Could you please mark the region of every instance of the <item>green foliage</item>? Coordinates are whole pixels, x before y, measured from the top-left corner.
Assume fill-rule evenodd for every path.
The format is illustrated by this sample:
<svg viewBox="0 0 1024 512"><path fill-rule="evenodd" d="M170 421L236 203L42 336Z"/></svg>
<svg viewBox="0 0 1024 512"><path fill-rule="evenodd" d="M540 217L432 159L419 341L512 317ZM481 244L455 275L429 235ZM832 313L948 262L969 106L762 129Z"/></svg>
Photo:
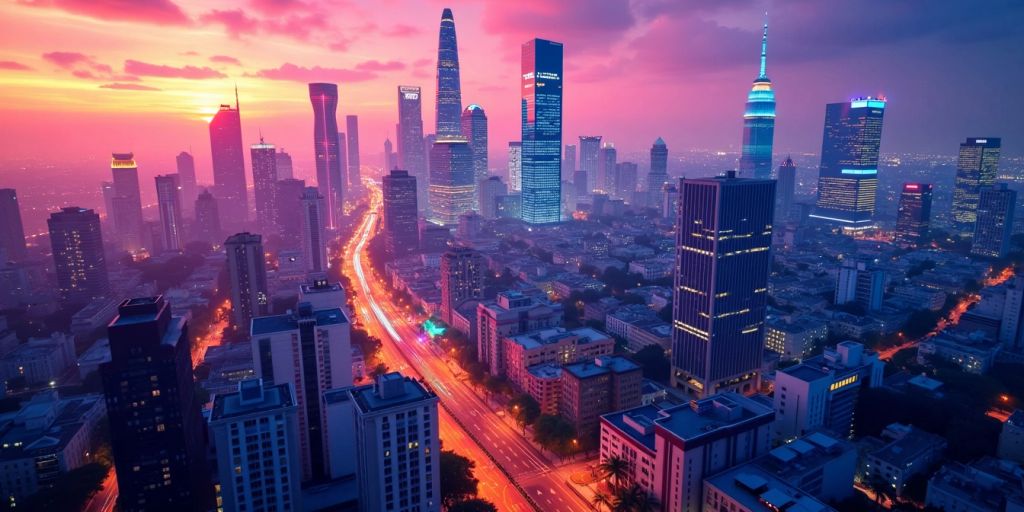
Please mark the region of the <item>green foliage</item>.
<svg viewBox="0 0 1024 512"><path fill-rule="evenodd" d="M650 345L636 352L633 356L634 361L642 367L644 377L662 383L668 383L671 372L671 363L664 351L660 346L654 345Z"/></svg>
<svg viewBox="0 0 1024 512"><path fill-rule="evenodd" d="M442 450L440 454L440 473L441 503L446 509L458 502L470 499L476 496L479 482L474 475L475 462L450 450Z"/></svg>
<svg viewBox="0 0 1024 512"><path fill-rule="evenodd" d="M543 414L537 419L534 425L534 440L547 449L558 454L565 455L571 452L573 439L576 439L577 434L572 424L560 416Z"/></svg>
<svg viewBox="0 0 1024 512"><path fill-rule="evenodd" d="M82 510L89 499L102 488L102 484L108 473L108 468L98 463L91 463L68 472L59 474L54 480L51 487L41 489L18 505L18 510L46 510L61 511Z"/></svg>

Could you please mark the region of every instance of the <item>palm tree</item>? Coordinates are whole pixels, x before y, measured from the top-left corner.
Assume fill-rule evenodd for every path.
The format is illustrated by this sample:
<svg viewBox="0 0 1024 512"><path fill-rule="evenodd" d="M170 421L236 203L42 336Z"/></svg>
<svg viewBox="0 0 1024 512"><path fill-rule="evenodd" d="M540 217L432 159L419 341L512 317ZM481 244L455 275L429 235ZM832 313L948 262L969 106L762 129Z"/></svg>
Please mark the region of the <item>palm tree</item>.
<svg viewBox="0 0 1024 512"><path fill-rule="evenodd" d="M647 493L637 484L635 483L627 487L621 487L616 492L616 497L614 511L619 512L634 512L637 508L640 502Z"/></svg>
<svg viewBox="0 0 1024 512"><path fill-rule="evenodd" d="M658 502L651 494L641 489L640 489L632 512L654 512L658 507Z"/></svg>
<svg viewBox="0 0 1024 512"><path fill-rule="evenodd" d="M609 495L605 493L601 492L596 492L592 499L592 504L599 510L606 508L610 511L613 506L613 501Z"/></svg>
<svg viewBox="0 0 1024 512"><path fill-rule="evenodd" d="M627 460L618 455L614 455L607 458L599 464L599 469L603 474L606 479L614 479L614 486L617 491L620 488L622 480L629 476L630 467Z"/></svg>

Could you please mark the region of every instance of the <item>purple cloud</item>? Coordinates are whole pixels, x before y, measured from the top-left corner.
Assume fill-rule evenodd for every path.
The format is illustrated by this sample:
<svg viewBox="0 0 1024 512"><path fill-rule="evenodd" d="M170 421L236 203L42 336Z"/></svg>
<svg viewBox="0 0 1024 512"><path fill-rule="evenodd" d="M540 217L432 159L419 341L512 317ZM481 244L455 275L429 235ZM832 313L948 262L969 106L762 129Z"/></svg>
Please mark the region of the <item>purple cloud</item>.
<svg viewBox="0 0 1024 512"><path fill-rule="evenodd" d="M133 75L163 77L168 78L202 79L219 78L226 78L226 75L214 69L207 67L185 66L181 67L177 67L147 63L135 60L126 60L124 66L125 72Z"/></svg>
<svg viewBox="0 0 1024 512"><path fill-rule="evenodd" d="M18 4L40 8L51 8L60 10L70 13L103 20L129 21L164 25L190 25L190 19L178 5L169 0L18 0Z"/></svg>
<svg viewBox="0 0 1024 512"><path fill-rule="evenodd" d="M307 83L319 81L340 82L361 82L374 79L377 75L372 71L356 69L321 67L322 66L304 67L290 63L286 63L277 68L261 70L249 76L259 77L274 80L283 80Z"/></svg>
<svg viewBox="0 0 1024 512"><path fill-rule="evenodd" d="M99 86L99 88L117 90L140 91L158 91L162 89L149 86L131 83L107 83Z"/></svg>

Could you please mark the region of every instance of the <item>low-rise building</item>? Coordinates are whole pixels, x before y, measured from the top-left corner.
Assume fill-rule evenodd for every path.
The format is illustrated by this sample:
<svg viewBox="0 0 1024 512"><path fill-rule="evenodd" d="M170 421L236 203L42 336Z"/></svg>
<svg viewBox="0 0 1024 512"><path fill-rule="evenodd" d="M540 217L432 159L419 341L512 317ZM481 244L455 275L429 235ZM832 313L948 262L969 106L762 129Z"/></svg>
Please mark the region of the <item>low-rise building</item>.
<svg viewBox="0 0 1024 512"><path fill-rule="evenodd" d="M504 338L504 352L506 361L503 373L507 376L510 382L521 389L526 389L528 369L538 364L551 363L562 365L570 364L612 354L615 343L606 333L587 327L568 330L559 327Z"/></svg>
<svg viewBox="0 0 1024 512"><path fill-rule="evenodd" d="M1001 458L1019 463L1024 463L1024 411L1016 409L1003 424L998 443L997 454Z"/></svg>
<svg viewBox="0 0 1024 512"><path fill-rule="evenodd" d="M537 294L528 294L521 291L510 290L499 293L495 300L479 302L476 312L476 341L478 352L478 360L488 366L490 374L497 376L504 376L507 366L505 352L505 338L523 333L560 326L563 318L563 310L561 304L551 302Z"/></svg>
<svg viewBox="0 0 1024 512"><path fill-rule="evenodd" d="M107 325L116 315L119 301L108 298L99 298L91 301L87 305L72 316L70 329L72 334L79 336L86 336Z"/></svg>
<svg viewBox="0 0 1024 512"><path fill-rule="evenodd" d="M823 320L812 317L801 317L795 320L783 317L771 317L766 321L765 338L765 348L779 354L782 361L801 360L812 352L816 344L825 341L828 336L828 326Z"/></svg>
<svg viewBox="0 0 1024 512"><path fill-rule="evenodd" d="M945 439L912 426L896 423L889 425L881 435L888 443L864 457L862 472L864 481L872 486L884 485L889 486L888 492L900 497L910 477L928 471L941 457L947 445Z"/></svg>
<svg viewBox="0 0 1024 512"><path fill-rule="evenodd" d="M965 372L977 374L986 374L995 362L1000 350L1000 346L987 336L979 333L966 335L944 331L938 335L923 341L918 345L917 360L919 364L927 364L930 358L937 358L954 364Z"/></svg>
<svg viewBox="0 0 1024 512"><path fill-rule="evenodd" d="M601 415L611 412L635 407L641 404L642 370L640 366L625 358L614 356L602 356L593 360L563 366L560 401L560 414L572 424L579 435L585 437L598 430Z"/></svg>
<svg viewBox="0 0 1024 512"><path fill-rule="evenodd" d="M956 462L947 463L929 479L925 501L926 506L949 512L1017 512L1024 509L1024 487L1020 484L1024 476L1024 468L1013 462L989 457L985 457L968 465Z"/></svg>
<svg viewBox="0 0 1024 512"><path fill-rule="evenodd" d="M59 380L77 361L75 351L74 336L58 332L52 334L50 338L31 339L26 343L19 345L16 349L0 359L0 381L10 381L17 378L23 378L28 386L44 385Z"/></svg>
<svg viewBox="0 0 1024 512"><path fill-rule="evenodd" d="M538 402L542 414L557 415L559 411L561 393L562 369L560 364L545 363L531 366L528 370L524 391Z"/></svg>

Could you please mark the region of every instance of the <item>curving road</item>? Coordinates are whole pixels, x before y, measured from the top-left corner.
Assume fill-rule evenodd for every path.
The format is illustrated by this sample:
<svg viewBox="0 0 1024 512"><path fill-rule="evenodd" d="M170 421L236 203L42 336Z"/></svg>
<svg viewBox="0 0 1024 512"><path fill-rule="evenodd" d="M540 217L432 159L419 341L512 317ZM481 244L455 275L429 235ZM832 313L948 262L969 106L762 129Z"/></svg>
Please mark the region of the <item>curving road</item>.
<svg viewBox="0 0 1024 512"><path fill-rule="evenodd" d="M481 496L492 501L503 511L528 511L533 509L524 497L523 492L541 509L547 512L584 510L590 507L554 470L554 465L523 437L518 430L501 420L491 410L459 375L459 371L450 367L432 344L420 340L416 324L406 313L391 302L385 285L376 278L364 256L366 244L375 232L381 202L379 189L373 189L371 205L364 217L357 233L345 248L343 272L352 279L359 292L353 299L353 305L366 331L382 340L382 359L393 369L422 378L434 389L441 401L441 436L445 446L476 461Z"/></svg>

